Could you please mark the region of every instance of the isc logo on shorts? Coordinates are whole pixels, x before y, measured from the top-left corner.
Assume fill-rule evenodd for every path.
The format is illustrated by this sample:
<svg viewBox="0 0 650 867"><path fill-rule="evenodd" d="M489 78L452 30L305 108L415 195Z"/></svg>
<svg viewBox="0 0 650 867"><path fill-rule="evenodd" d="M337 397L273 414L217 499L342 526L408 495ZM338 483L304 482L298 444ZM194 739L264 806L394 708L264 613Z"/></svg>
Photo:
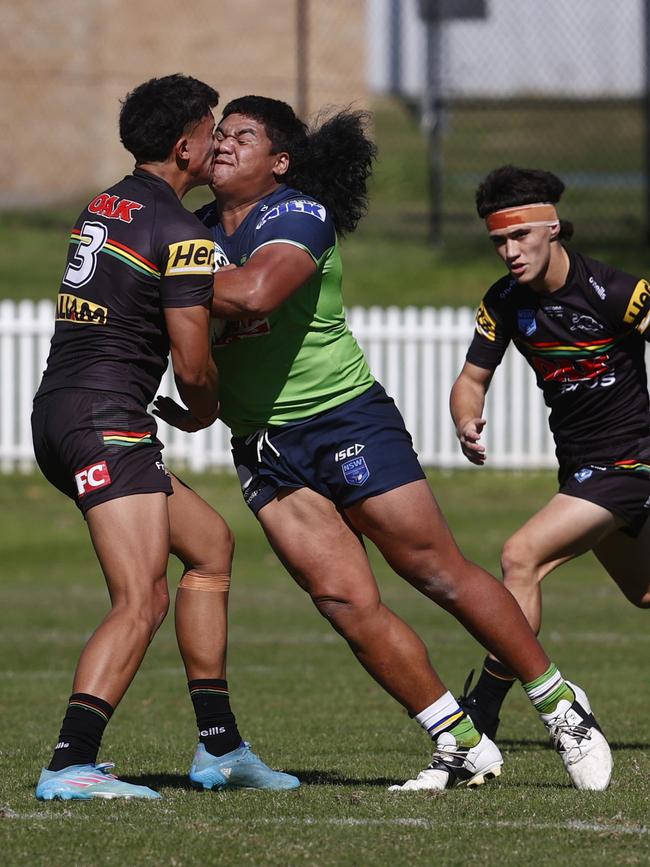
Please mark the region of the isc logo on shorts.
<svg viewBox="0 0 650 867"><path fill-rule="evenodd" d="M335 461L338 462L350 458L355 457L365 448L364 444L354 443L356 444L343 448L335 453Z"/></svg>
<svg viewBox="0 0 650 867"><path fill-rule="evenodd" d="M105 461L91 465L76 472L74 476L77 487L78 494L80 498L87 493L97 489L111 484L111 480L107 465Z"/></svg>

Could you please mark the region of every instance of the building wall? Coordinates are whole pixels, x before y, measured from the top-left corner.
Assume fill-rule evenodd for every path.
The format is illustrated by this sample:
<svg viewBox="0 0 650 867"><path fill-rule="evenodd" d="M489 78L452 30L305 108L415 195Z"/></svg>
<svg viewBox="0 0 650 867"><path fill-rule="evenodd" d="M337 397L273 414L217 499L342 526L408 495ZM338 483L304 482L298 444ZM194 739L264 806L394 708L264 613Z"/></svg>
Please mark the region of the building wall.
<svg viewBox="0 0 650 867"><path fill-rule="evenodd" d="M307 11L306 70L306 117L323 105L367 105L365 46L365 0L213 0L195 0L184 4L167 0L48 0L0 0L0 97L5 121L0 153L0 207L28 205L77 198L111 182L131 168L131 158L120 145L117 130L120 97L147 78L181 71L204 80L220 91L222 105L232 97L255 92L297 103L297 3Z"/></svg>
<svg viewBox="0 0 650 867"><path fill-rule="evenodd" d="M611 0L485 0L486 17L473 20L448 20L442 25L441 60L442 86L448 95L495 98L526 96L551 96L584 98L635 97L641 95L645 89L644 0L624 0L618 3ZM418 9L418 0L368 0L368 81L372 91L396 90L411 97L421 95L425 77L425 33ZM395 64L394 51L398 54L399 81L394 81ZM446 4L453 8L453 0ZM399 19L396 29L395 14Z"/></svg>

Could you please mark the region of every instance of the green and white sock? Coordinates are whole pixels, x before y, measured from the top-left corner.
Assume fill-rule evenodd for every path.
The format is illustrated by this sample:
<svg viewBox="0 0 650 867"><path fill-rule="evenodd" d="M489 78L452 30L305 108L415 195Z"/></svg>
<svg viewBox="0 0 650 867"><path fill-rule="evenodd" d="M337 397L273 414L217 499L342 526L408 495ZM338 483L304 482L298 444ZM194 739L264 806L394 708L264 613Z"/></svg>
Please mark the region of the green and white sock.
<svg viewBox="0 0 650 867"><path fill-rule="evenodd" d="M541 714L548 715L555 711L560 701L566 700L572 703L576 696L563 678L555 664L551 663L548 669L536 679L523 685L524 689L537 711Z"/></svg>
<svg viewBox="0 0 650 867"><path fill-rule="evenodd" d="M464 713L449 690L429 706L414 716L415 718L435 741L444 732L448 732L454 736L458 745L465 747L473 747L480 741L481 735L476 729L471 719Z"/></svg>

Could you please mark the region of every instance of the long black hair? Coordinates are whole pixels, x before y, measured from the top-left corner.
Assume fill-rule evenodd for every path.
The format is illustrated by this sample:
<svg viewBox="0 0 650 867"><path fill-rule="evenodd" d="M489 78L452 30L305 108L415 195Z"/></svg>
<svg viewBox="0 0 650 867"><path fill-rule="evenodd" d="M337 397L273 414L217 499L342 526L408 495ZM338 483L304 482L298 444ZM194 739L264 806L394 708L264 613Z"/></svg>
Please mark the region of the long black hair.
<svg viewBox="0 0 650 867"><path fill-rule="evenodd" d="M494 212L505 208L542 202L557 204L565 190L565 186L561 179L550 171L522 168L509 164L495 169L486 176L476 191L476 205L479 216L483 218ZM572 237L574 230L573 224L568 221L560 220L560 231L557 237L562 240L568 240Z"/></svg>
<svg viewBox="0 0 650 867"><path fill-rule="evenodd" d="M376 146L367 133L371 116L366 112L347 108L329 116L321 114L312 128L307 126L287 103L267 97L249 95L231 101L224 108L223 117L233 114L240 114L263 124L272 147L272 153L287 152L290 158L288 173L277 179L312 197L324 205L332 217L337 233L342 236L354 231L359 221L367 210L367 183L376 154Z"/></svg>

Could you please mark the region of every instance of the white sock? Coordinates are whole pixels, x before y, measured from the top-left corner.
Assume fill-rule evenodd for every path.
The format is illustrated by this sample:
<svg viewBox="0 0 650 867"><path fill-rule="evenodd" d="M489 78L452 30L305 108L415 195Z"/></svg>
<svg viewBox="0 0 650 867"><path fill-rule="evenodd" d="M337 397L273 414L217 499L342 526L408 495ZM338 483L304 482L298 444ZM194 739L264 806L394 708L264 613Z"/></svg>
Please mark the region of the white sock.
<svg viewBox="0 0 650 867"><path fill-rule="evenodd" d="M419 713L415 715L415 718L422 727L435 739L440 731L448 728L462 717L463 712L458 703L449 690L438 699Z"/></svg>

